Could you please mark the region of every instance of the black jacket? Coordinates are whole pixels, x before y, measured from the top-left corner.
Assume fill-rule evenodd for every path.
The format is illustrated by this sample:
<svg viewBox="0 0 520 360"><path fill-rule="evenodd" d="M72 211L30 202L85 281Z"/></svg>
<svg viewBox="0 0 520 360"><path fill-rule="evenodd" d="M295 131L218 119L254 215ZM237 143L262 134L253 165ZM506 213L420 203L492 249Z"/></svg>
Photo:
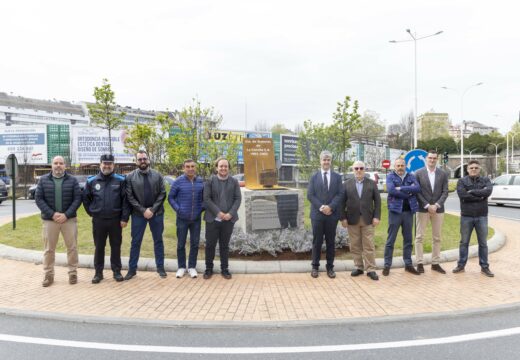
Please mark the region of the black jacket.
<svg viewBox="0 0 520 360"><path fill-rule="evenodd" d="M131 206L133 215L143 216L146 209L142 204L145 204L144 197L144 179L139 169L136 169L126 176L126 189L127 199ZM163 176L157 171L150 169L148 174L150 183L152 188L153 205L151 211L156 215L160 215L164 213L164 206L163 204L166 197L166 193Z"/></svg>
<svg viewBox="0 0 520 360"><path fill-rule="evenodd" d="M107 219L112 219L117 218L124 222L128 222L130 212L130 208L126 198L126 184L124 176L114 173L108 176L103 175L101 172L99 174L88 178L83 193L83 204L88 214L93 217Z"/></svg>
<svg viewBox="0 0 520 360"><path fill-rule="evenodd" d="M458 180L457 187L457 193L460 199L461 216L479 217L488 215L488 198L491 194L493 189L491 182L488 177L482 177L478 176L473 178L466 176Z"/></svg>
<svg viewBox="0 0 520 360"><path fill-rule="evenodd" d="M47 175L41 176L35 192L35 200L36 204L40 210L42 219L47 220L52 220L52 216L56 212L55 197L55 187L51 172ZM81 204L81 191L77 179L73 176L67 173L65 173L62 185L62 209L67 218L73 218L77 216L76 212Z"/></svg>

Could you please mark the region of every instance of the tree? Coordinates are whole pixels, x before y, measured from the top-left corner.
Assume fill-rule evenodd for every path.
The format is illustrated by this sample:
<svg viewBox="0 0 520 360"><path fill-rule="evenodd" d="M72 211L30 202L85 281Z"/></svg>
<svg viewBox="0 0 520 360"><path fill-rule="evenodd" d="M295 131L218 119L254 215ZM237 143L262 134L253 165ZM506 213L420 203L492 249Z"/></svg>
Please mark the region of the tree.
<svg viewBox="0 0 520 360"><path fill-rule="evenodd" d="M399 123L389 125L387 138L390 148L403 149L410 150L413 146L413 139L412 135L413 129L413 121L414 117L413 112L410 111L408 114L403 114Z"/></svg>
<svg viewBox="0 0 520 360"><path fill-rule="evenodd" d="M276 123L278 124L273 125L270 130L272 133L285 134L293 134L293 132L285 127L285 125L280 123Z"/></svg>
<svg viewBox="0 0 520 360"><path fill-rule="evenodd" d="M269 131L269 127L266 121L260 121L255 124L254 129L256 131L265 132Z"/></svg>
<svg viewBox="0 0 520 360"><path fill-rule="evenodd" d="M107 78L102 79L103 83L101 87L95 87L93 95L95 99L95 104L89 104L87 105L92 123L96 126L108 130L109 144L109 154L113 153L111 133L113 129L117 129L121 124L126 114L123 112L116 111L117 105L115 101L115 94L112 90Z"/></svg>
<svg viewBox="0 0 520 360"><path fill-rule="evenodd" d="M434 139L424 140L418 140L418 148L422 149L427 151L431 149L436 150L438 154L442 154L445 152L451 153L455 153L459 152L457 144L453 138L449 137L439 137Z"/></svg>
<svg viewBox="0 0 520 360"><path fill-rule="evenodd" d="M351 110L349 111L351 98L347 95L343 102L337 102L336 112L333 113L333 119L334 121L330 129L330 136L327 140L333 154L339 154L340 159L339 163L338 172L346 172L348 168L347 159L347 151L350 147L350 139L353 132L361 127L361 122L360 115L358 112L358 102L356 99L354 102Z"/></svg>
<svg viewBox="0 0 520 360"><path fill-rule="evenodd" d="M311 120L304 120L303 129L299 134L298 143L296 152L298 160L298 169L304 177L309 177L316 169L320 168L320 154L323 150L327 150L331 151L331 140L332 134L331 127L324 124L323 123L313 124ZM332 166L337 163L337 158L333 156L333 162Z"/></svg>
<svg viewBox="0 0 520 360"><path fill-rule="evenodd" d="M384 123L380 120L380 116L376 111L366 110L361 117L360 122L360 126L354 134L355 137L359 137L365 139L382 139L385 135L385 127Z"/></svg>

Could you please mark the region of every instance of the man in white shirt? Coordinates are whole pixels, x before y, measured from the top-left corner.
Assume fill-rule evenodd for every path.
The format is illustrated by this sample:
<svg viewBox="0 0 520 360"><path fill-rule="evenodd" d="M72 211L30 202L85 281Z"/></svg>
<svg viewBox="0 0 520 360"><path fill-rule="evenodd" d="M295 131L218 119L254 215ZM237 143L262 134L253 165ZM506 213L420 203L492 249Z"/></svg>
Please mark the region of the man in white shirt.
<svg viewBox="0 0 520 360"><path fill-rule="evenodd" d="M444 204L448 196L448 177L445 171L436 167L438 159L438 155L436 150L429 150L426 159L426 166L415 173L416 178L420 185L422 191L417 194L417 198L419 203L419 210L417 213L415 246L416 260L418 265L417 270L422 273L424 272L423 257L423 240L428 222L431 222L432 228L432 270L444 274L447 272L440 266L441 232L444 215Z"/></svg>

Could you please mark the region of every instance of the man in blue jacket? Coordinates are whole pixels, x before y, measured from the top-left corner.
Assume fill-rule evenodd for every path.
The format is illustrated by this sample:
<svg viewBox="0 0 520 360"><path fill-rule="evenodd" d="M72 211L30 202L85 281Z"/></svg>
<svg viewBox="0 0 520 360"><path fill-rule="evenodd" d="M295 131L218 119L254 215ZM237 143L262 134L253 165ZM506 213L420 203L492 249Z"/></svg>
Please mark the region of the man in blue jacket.
<svg viewBox="0 0 520 360"><path fill-rule="evenodd" d="M204 182L197 174L197 165L193 159L186 159L183 164L184 174L177 178L172 185L169 193L168 200L171 206L177 215L176 223L177 231L177 249L178 269L176 275L177 278L182 278L186 272L186 252L185 248L188 232L190 233L190 246L188 266L188 272L191 278L196 278L197 274L196 267L199 245L201 225L201 216L202 210Z"/></svg>
<svg viewBox="0 0 520 360"><path fill-rule="evenodd" d="M86 211L92 218L92 227L95 246L94 264L95 274L92 280L93 285L99 283L103 278L103 274L105 255L105 251L107 236L109 237L111 252L110 261L114 279L118 282L124 281L121 271L122 266L121 261L122 228L126 227L129 219L130 211L129 205L126 200L126 184L124 176L114 173L114 156L110 154L103 154L100 159L100 171L97 175L88 177L83 194L83 204Z"/></svg>
<svg viewBox="0 0 520 360"><path fill-rule="evenodd" d="M388 236L385 247L384 256L384 263L383 276L389 276L392 261L394 246L399 228L402 228L403 240L403 258L405 265L405 271L417 275L421 275L414 267L411 259L412 253L412 240L413 216L418 210L418 203L415 195L421 191L420 186L414 175L406 172L406 165L404 159L399 158L394 161L394 171L388 175L386 181L388 194L387 201L389 222L388 226Z"/></svg>
<svg viewBox="0 0 520 360"><path fill-rule="evenodd" d="M57 156L52 159L52 170L50 174L42 176L39 181L35 193L35 202L41 212L41 217L43 221L43 239L44 247L43 264L45 275L42 285L44 288L50 286L54 281L54 274L55 252L60 232L62 234L67 250L68 274L70 284L77 284L77 278L78 257L77 244L77 210L81 204L81 191L77 179L65 172L65 162L63 156Z"/></svg>
<svg viewBox="0 0 520 360"><path fill-rule="evenodd" d="M327 275L331 278L335 278L336 275L333 269L334 265L336 228L340 217L343 201L343 189L341 175L331 170L332 154L328 151L322 151L320 155L320 161L321 169L314 174L309 181L307 197L311 204L311 210L310 214L313 232L312 265L311 276L316 279L319 274L321 251L324 238L326 245L326 263Z"/></svg>

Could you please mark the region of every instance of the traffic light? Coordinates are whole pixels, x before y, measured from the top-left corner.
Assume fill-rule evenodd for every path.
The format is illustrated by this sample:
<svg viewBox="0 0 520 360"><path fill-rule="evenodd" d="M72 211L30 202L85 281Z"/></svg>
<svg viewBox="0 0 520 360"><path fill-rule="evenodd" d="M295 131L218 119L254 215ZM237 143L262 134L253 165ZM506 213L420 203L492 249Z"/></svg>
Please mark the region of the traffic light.
<svg viewBox="0 0 520 360"><path fill-rule="evenodd" d="M448 154L448 152L444 152L443 157L443 163L446 164L447 164L449 159Z"/></svg>

